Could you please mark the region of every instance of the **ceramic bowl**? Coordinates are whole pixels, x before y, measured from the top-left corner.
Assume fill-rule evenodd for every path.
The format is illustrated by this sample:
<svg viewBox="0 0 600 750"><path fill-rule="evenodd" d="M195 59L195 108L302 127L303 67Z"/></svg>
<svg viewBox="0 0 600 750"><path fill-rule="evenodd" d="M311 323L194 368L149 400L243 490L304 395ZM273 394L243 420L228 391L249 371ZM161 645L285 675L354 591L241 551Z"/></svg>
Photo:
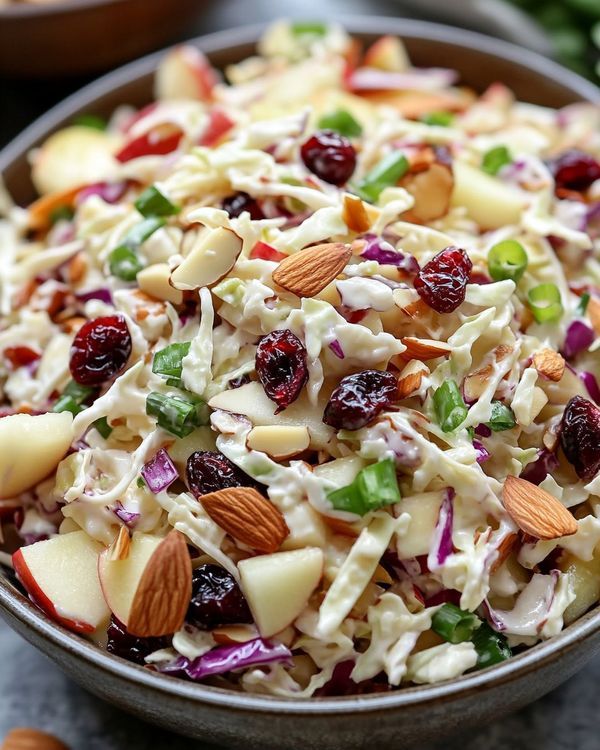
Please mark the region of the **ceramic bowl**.
<svg viewBox="0 0 600 750"><path fill-rule="evenodd" d="M9 571L0 575L0 611L11 626L53 660L86 689L124 709L177 732L210 742L253 750L297 750L356 750L367 747L394 748L443 738L456 729L489 722L540 697L574 674L600 647L600 609L596 608L553 638L497 666L446 683L404 689L387 694L354 697L314 699L306 701L238 693L192 683L153 673L102 651L47 619L17 588ZM463 82L480 90L494 80L504 81L522 99L556 108L582 99L600 102L600 92L590 83L539 56L510 45L472 33L421 22L376 18L353 18L344 22L349 31L368 41L386 32L401 35L415 64L452 66L460 72ZM115 105L126 102L140 106L150 100L152 75L160 58L158 53L127 66L75 94L31 126L0 154L0 168L8 187L19 202L26 203L34 197L26 159L27 151L76 115L87 111L106 115ZM250 55L261 29L253 27L214 34L194 40L218 67Z"/></svg>

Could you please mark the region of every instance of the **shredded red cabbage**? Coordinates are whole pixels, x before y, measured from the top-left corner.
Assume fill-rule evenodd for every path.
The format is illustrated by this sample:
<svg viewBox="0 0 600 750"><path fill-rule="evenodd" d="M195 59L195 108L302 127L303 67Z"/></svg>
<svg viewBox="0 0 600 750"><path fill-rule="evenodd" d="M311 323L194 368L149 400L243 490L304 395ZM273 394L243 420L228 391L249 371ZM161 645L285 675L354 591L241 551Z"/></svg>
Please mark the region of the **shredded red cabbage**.
<svg viewBox="0 0 600 750"><path fill-rule="evenodd" d="M433 68L413 69L408 72L401 73L366 67L355 70L350 76L348 80L349 87L353 90L432 90L447 88L457 80L457 72L453 70L444 68Z"/></svg>
<svg viewBox="0 0 600 750"><path fill-rule="evenodd" d="M583 383L584 384L589 395L599 406L600 404L600 387L594 374L588 371L577 371L574 367L567 363L567 367L572 373L576 374Z"/></svg>
<svg viewBox="0 0 600 750"><path fill-rule="evenodd" d="M345 355L342 347L340 343L337 339L332 340L328 346L335 356L340 359L344 359Z"/></svg>
<svg viewBox="0 0 600 750"><path fill-rule="evenodd" d="M131 512L125 509L121 502L117 501L114 508L112 510L117 517L128 527L134 526L140 516L140 514L136 512Z"/></svg>
<svg viewBox="0 0 600 750"><path fill-rule="evenodd" d="M476 435L486 438L492 436L492 430L485 424L481 423L475 427L474 431Z"/></svg>
<svg viewBox="0 0 600 750"><path fill-rule="evenodd" d="M179 476L178 472L168 453L165 449L160 449L154 457L148 462L144 466L141 471L142 476L151 491L155 494L168 488Z"/></svg>
<svg viewBox="0 0 600 750"><path fill-rule="evenodd" d="M593 329L581 320L575 320L568 327L562 351L563 356L567 359L571 359L582 351L587 350L594 340L595 336Z"/></svg>
<svg viewBox="0 0 600 750"><path fill-rule="evenodd" d="M554 453L546 449L541 449L536 460L527 464L519 476L533 484L538 485L543 482L547 475L558 467L559 461Z"/></svg>
<svg viewBox="0 0 600 750"><path fill-rule="evenodd" d="M436 526L431 550L427 558L427 563L429 570L434 571L440 566L444 564L445 560L453 553L452 533L453 527L453 501L455 494L454 488L447 488L440 509Z"/></svg>
<svg viewBox="0 0 600 750"><path fill-rule="evenodd" d="M98 195L105 202L111 204L117 203L122 197L126 191L128 186L127 181L113 183L105 182L100 182L89 185L83 188L77 195L77 203L80 204L92 195Z"/></svg>
<svg viewBox="0 0 600 750"><path fill-rule="evenodd" d="M111 291L107 288L100 288L87 292L76 294L77 299L82 302L86 302L90 300L99 300L107 304L113 305L113 301Z"/></svg>
<svg viewBox="0 0 600 750"><path fill-rule="evenodd" d="M476 454L476 461L480 464L485 462L490 458L490 454L483 444L478 440L474 439L473 444Z"/></svg>
<svg viewBox="0 0 600 750"><path fill-rule="evenodd" d="M369 233L362 238L368 243L361 253L361 257L369 260L373 260L383 265L392 265L402 269L411 274L416 274L420 269L418 262L412 255L403 253L395 249L389 242Z"/></svg>

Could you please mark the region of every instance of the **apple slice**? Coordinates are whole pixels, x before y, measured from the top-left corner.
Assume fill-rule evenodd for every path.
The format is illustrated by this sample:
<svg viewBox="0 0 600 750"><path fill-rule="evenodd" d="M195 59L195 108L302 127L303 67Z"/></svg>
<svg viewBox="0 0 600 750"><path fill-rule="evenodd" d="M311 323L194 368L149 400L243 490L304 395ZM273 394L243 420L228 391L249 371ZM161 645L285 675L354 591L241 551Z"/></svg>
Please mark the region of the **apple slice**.
<svg viewBox="0 0 600 750"><path fill-rule="evenodd" d="M20 548L13 556L13 565L19 579L34 602L58 623L71 630L78 632L91 633L107 621L110 613L103 596L97 572L98 558L105 547L82 531L76 531Z"/></svg>
<svg viewBox="0 0 600 750"><path fill-rule="evenodd" d="M364 66L371 67L393 72L402 72L406 70L410 67L410 62L403 44L396 36L385 35L381 37L369 47L364 56Z"/></svg>
<svg viewBox="0 0 600 750"><path fill-rule="evenodd" d="M155 95L157 99L194 100L208 101L211 97L214 86L218 83L219 79L217 72L210 64L202 52L191 44L177 46L164 56L158 68L155 78Z"/></svg>
<svg viewBox="0 0 600 750"><path fill-rule="evenodd" d="M516 190L498 179L489 175L478 168L461 161L453 161L453 167L454 187L451 199L451 205L466 208L469 217L476 221L483 229L497 229L507 225L518 224L520 220L524 204L523 200Z"/></svg>
<svg viewBox="0 0 600 750"><path fill-rule="evenodd" d="M322 549L317 548L306 548L284 552L280 552L241 560L238 566L241 579L241 586L261 636L267 638L283 630L299 616L322 577L324 560Z"/></svg>
<svg viewBox="0 0 600 750"><path fill-rule="evenodd" d="M215 284L225 276L233 267L242 249L242 239L231 230L221 227L201 233L196 244L182 262L171 274L171 285L180 290L194 290Z"/></svg>
<svg viewBox="0 0 600 750"><path fill-rule="evenodd" d="M169 455L179 472L181 476L185 476L187 461L191 454L197 451L216 451L216 434L210 426L201 426L185 437L177 439L168 449Z"/></svg>
<svg viewBox="0 0 600 750"><path fill-rule="evenodd" d="M301 453L309 447L310 438L307 426L270 425L272 426L259 426L252 429L247 437L247 447L253 450L263 452L276 459L286 459Z"/></svg>
<svg viewBox="0 0 600 750"><path fill-rule="evenodd" d="M167 263L155 263L139 271L136 278L139 288L147 294L157 299L170 302L176 305L181 304L183 300L183 293L179 290L173 288L169 282L170 276L170 269Z"/></svg>
<svg viewBox="0 0 600 750"><path fill-rule="evenodd" d="M72 424L72 415L67 412L36 415L16 414L0 419L0 499L13 497L34 486L54 470L66 453L73 439Z"/></svg>
<svg viewBox="0 0 600 750"><path fill-rule="evenodd" d="M162 538L135 532L131 538L128 557L122 560L113 560L110 547L100 554L98 561L98 572L102 592L108 606L112 612L123 624L127 625L135 594L144 571L150 559L162 541Z"/></svg>

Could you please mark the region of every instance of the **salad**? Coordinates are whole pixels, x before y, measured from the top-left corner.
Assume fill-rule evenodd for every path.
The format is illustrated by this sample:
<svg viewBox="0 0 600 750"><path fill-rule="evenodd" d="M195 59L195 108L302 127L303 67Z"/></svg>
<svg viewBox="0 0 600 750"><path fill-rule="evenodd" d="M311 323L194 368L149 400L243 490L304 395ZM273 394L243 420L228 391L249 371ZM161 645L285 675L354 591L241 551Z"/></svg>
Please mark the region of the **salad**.
<svg viewBox="0 0 600 750"><path fill-rule="evenodd" d="M91 116L54 133L30 157L39 200L21 209L2 193L0 233L0 506L2 563L12 567L30 598L54 620L122 658L167 675L237 690L300 697L370 693L447 680L496 664L556 634L600 600L600 221L600 112L593 104L577 103L557 111L516 101L507 86L495 82L481 95L464 88L450 68L412 68L400 39L384 36L366 50L336 25L276 22L260 40L256 55L226 69L226 83L197 49L185 45L169 52L156 71L155 101L138 111L121 106L106 123Z"/></svg>

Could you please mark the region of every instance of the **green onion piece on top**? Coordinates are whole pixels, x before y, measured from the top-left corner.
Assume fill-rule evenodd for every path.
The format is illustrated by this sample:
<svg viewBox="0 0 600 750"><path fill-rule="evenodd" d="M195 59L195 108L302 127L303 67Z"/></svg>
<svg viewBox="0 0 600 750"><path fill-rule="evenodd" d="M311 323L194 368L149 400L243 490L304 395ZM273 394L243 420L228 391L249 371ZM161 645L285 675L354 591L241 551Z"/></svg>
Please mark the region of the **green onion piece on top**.
<svg viewBox="0 0 600 750"><path fill-rule="evenodd" d="M328 493L327 497L335 509L362 515L381 507L399 502L401 497L398 485L395 464L393 459L384 459L361 470L351 484Z"/></svg>
<svg viewBox="0 0 600 750"><path fill-rule="evenodd" d="M106 439L109 437L113 430L114 429L110 426L106 417L101 417L94 422L92 426L96 429L103 438Z"/></svg>
<svg viewBox="0 0 600 750"><path fill-rule="evenodd" d="M590 299L590 294L586 292L582 294L576 310L576 314L583 317L586 313L587 309Z"/></svg>
<svg viewBox="0 0 600 750"><path fill-rule="evenodd" d="M433 393L433 401L434 411L438 422L443 432L451 432L457 429L467 417L468 410L462 396L459 388L456 382L452 380L447 380Z"/></svg>
<svg viewBox="0 0 600 750"><path fill-rule="evenodd" d="M512 429L516 424L516 420L512 409L499 401L492 401L491 406L491 417L487 425L492 431L497 432Z"/></svg>
<svg viewBox="0 0 600 750"><path fill-rule="evenodd" d="M133 227L125 238L123 244L131 248L137 247L147 240L154 232L165 225L166 221L163 217L151 216Z"/></svg>
<svg viewBox="0 0 600 750"><path fill-rule="evenodd" d="M476 615L470 612L462 610L452 603L446 603L436 611L432 617L432 630L442 637L449 643L456 644L471 640L476 630L481 626L482 622Z"/></svg>
<svg viewBox="0 0 600 750"><path fill-rule="evenodd" d="M69 411L75 416L86 408L83 404L94 394L95 389L91 387L81 385L72 380L67 385L60 396L54 404L52 411L57 412Z"/></svg>
<svg viewBox="0 0 600 750"><path fill-rule="evenodd" d="M138 272L142 270L144 266L137 254L132 248L122 245L112 250L108 258L110 273L124 281L135 281Z"/></svg>
<svg viewBox="0 0 600 750"><path fill-rule="evenodd" d="M53 225L62 220L66 221L70 221L74 215L74 211L72 207L66 205L62 205L57 207L51 211L50 216L50 223Z"/></svg>
<svg viewBox="0 0 600 750"><path fill-rule="evenodd" d="M152 371L157 374L177 379L181 378L182 370L182 360L188 353L190 348L191 342L177 343L169 345L157 352L154 356L152 367Z"/></svg>
<svg viewBox="0 0 600 750"><path fill-rule="evenodd" d="M191 394L173 396L151 391L146 400L146 414L156 417L159 426L180 438L185 437L191 433L195 428L208 423L208 412L205 402Z"/></svg>
<svg viewBox="0 0 600 750"><path fill-rule="evenodd" d="M488 623L483 623L475 632L471 639L474 645L478 655L477 667L483 668L497 664L510 658L512 653L505 637L491 628Z"/></svg>
<svg viewBox="0 0 600 750"><path fill-rule="evenodd" d="M488 256L488 268L490 275L494 281L500 281L509 279L517 283L522 277L528 265L528 257L526 252L520 243L515 240L506 240L494 245L490 250Z"/></svg>
<svg viewBox="0 0 600 750"><path fill-rule="evenodd" d="M530 308L536 322L541 324L548 323L557 322L563 314L563 309L560 292L555 283L543 283L530 289L527 296Z"/></svg>
<svg viewBox="0 0 600 750"><path fill-rule="evenodd" d="M453 113L446 111L438 111L436 112L432 112L425 114L420 118L422 122L428 125L447 127L451 125L455 117Z"/></svg>
<svg viewBox="0 0 600 750"><path fill-rule="evenodd" d="M135 202L136 209L145 217L161 217L170 216L176 214L180 211L180 207L174 204L153 184L145 190Z"/></svg>
<svg viewBox="0 0 600 750"><path fill-rule="evenodd" d="M345 110L339 109L321 117L318 122L318 127L322 129L332 130L350 138L360 136L362 132L362 127L350 113Z"/></svg>
<svg viewBox="0 0 600 750"><path fill-rule="evenodd" d="M88 113L84 113L74 118L73 123L75 125L86 127L102 131L106 130L107 126L107 122L106 119L98 115Z"/></svg>
<svg viewBox="0 0 600 750"><path fill-rule="evenodd" d="M141 489L145 489L147 486L143 478L144 477L139 476L136 481L136 483L137 487Z"/></svg>
<svg viewBox="0 0 600 750"><path fill-rule="evenodd" d="M327 32L327 25L320 22L295 22L291 24L291 30L294 35L299 36L306 35L321 36L325 36Z"/></svg>
<svg viewBox="0 0 600 750"><path fill-rule="evenodd" d="M498 146L489 150L483 155L481 169L494 177L499 172L501 168L512 162L512 158L508 149L506 146Z"/></svg>
<svg viewBox="0 0 600 750"><path fill-rule="evenodd" d="M372 168L356 187L357 194L362 198L370 202L375 203L385 188L395 186L402 176L407 172L409 165L407 158L402 153L396 152L392 152L384 157L379 163Z"/></svg>

